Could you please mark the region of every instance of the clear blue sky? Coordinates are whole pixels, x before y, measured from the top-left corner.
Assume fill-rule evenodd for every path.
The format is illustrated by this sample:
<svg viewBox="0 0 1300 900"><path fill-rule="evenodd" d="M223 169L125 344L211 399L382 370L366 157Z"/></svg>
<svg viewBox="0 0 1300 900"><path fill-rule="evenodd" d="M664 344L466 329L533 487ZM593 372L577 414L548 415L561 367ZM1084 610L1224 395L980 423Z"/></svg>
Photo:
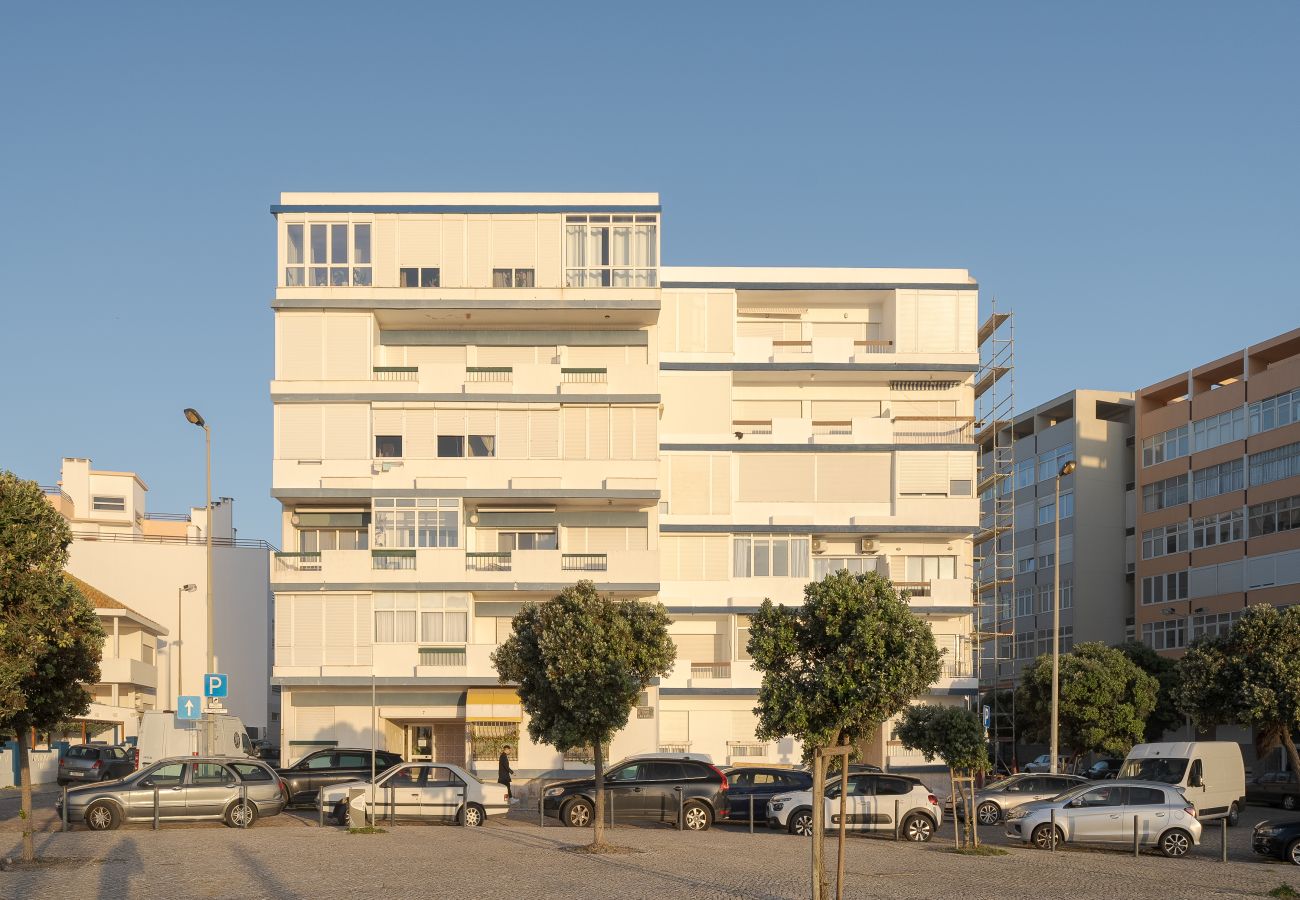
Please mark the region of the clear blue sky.
<svg viewBox="0 0 1300 900"><path fill-rule="evenodd" d="M198 406L215 426L215 493L233 497L241 536L277 538L270 484L274 223L267 210L281 190L657 190L664 200L664 261L671 264L968 266L989 295L1017 311L1018 395L1024 409L1074 386L1129 390L1300 324L1296 267L1300 242L1298 3L968 3L944 4L503 3L23 4L7 10L0 79L5 114L0 143L0 245L3 249L0 467L53 484L63 455L90 456L98 468L137 470L150 486L154 511L181 511L202 499L202 436L181 418L182 406Z"/></svg>

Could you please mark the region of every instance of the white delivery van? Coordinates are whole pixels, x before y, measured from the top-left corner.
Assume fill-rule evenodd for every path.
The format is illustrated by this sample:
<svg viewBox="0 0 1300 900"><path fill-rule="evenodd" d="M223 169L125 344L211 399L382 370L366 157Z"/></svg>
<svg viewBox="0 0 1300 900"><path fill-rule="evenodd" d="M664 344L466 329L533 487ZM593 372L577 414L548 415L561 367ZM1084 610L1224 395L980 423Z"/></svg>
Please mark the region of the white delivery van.
<svg viewBox="0 0 1300 900"><path fill-rule="evenodd" d="M222 756L256 756L255 751L240 718L232 715L215 715L206 720L177 720L175 712L159 711L147 711L142 714L137 743L138 767L144 767L164 758L197 755L203 752L203 729L208 726L215 730L214 742L215 754Z"/></svg>
<svg viewBox="0 0 1300 900"><path fill-rule="evenodd" d="M1160 782L1178 786L1197 811L1197 818L1202 821L1227 817L1229 825L1236 825L1240 811L1245 806L1245 771L1240 745L1229 741L1210 741L1206 742L1172 742L1134 745L1117 777Z"/></svg>

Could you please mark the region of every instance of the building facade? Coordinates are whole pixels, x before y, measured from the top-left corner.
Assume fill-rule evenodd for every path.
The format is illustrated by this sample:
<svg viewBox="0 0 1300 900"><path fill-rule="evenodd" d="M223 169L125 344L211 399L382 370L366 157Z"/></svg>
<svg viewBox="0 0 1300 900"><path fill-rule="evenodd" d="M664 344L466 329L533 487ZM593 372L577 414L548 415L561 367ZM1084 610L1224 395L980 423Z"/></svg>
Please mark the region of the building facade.
<svg viewBox="0 0 1300 900"><path fill-rule="evenodd" d="M1300 582L1300 330L1295 330L1171 377L1136 393L1137 473L1135 627L1138 638L1165 655L1180 655L1188 643L1201 635L1225 632L1248 606L1261 603L1294 604Z"/></svg>
<svg viewBox="0 0 1300 900"><path fill-rule="evenodd" d="M284 194L276 207L277 243L274 494L283 505L283 547L274 562L275 682L283 699L282 757L287 761L316 746L379 743L408 757L483 764L512 743L524 776L585 764L529 742L516 694L499 683L488 659L524 602L546 599L583 577L615 597L662 601L670 611L679 660L671 674L649 690L610 752L691 751L722 762L798 762L797 745L756 740L753 708L760 679L746 658L748 617L764 598L799 604L805 583L837 568L879 571L911 586L913 607L930 622L948 655L934 702L966 702L976 690L970 661L971 536L977 515L972 425L977 286L964 270L679 268L660 265L661 210L656 194ZM867 753L874 760L911 765L885 729Z"/></svg>

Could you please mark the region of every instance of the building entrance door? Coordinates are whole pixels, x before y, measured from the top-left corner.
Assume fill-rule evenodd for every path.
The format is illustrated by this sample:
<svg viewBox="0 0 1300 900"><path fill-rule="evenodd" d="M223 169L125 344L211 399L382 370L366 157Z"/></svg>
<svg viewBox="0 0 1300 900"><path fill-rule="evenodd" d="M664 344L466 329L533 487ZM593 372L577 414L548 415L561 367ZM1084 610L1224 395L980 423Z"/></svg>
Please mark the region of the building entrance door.
<svg viewBox="0 0 1300 900"><path fill-rule="evenodd" d="M466 730L463 722L411 724L406 727L406 758L410 761L433 761L453 764L464 768L466 753Z"/></svg>

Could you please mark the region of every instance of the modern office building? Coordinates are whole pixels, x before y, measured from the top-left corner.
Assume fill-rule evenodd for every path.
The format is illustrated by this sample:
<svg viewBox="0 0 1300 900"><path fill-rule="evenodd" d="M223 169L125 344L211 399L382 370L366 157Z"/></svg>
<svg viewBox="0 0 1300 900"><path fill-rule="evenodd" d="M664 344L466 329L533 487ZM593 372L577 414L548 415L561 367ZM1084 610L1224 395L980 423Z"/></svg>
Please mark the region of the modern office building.
<svg viewBox="0 0 1300 900"><path fill-rule="evenodd" d="M142 709L174 709L178 694L201 695L207 648L206 589L206 509L200 505L185 513L158 513L147 510L148 487L136 473L94 470L88 458L64 458L58 485L45 488L47 500L65 516L73 536L67 572L94 590L94 599L113 602L97 608L110 639L102 668L104 684L95 688L98 701L128 698L130 707ZM213 566L214 650L219 670L231 676L231 693L225 707L259 735L272 734L278 725L278 697L270 690L271 614L269 587L270 544L235 537L232 499L223 497L213 502ZM134 734L134 721L124 734Z"/></svg>
<svg viewBox="0 0 1300 900"><path fill-rule="evenodd" d="M765 597L797 605L807 582L837 568L880 571L911 587L913 608L930 622L947 655L934 702L965 702L977 692L970 661L971 535L977 515L972 417L978 287L964 270L675 268L660 265L662 213L657 194L284 194L276 207L277 246L274 495L283 504L283 551L275 558L275 683L283 692L282 756L287 762L314 746L378 743L412 758L493 762L503 741L516 746L523 776L584 763L529 742L516 693L499 683L488 659L524 602L544 599L584 577L615 597L665 603L679 658L672 673L647 691L611 754L665 750L707 753L717 762L798 762L797 745L757 740L753 710L760 678L746 659L748 618ZM868 760L912 765L885 728L866 752Z"/></svg>
<svg viewBox="0 0 1300 900"><path fill-rule="evenodd" d="M1137 548L1134 617L1137 637L1165 655L1178 655L1197 636L1225 632L1249 605L1264 603L1286 606L1295 603L1300 583L1300 328L1171 377L1139 391L1136 398L1137 480Z"/></svg>

